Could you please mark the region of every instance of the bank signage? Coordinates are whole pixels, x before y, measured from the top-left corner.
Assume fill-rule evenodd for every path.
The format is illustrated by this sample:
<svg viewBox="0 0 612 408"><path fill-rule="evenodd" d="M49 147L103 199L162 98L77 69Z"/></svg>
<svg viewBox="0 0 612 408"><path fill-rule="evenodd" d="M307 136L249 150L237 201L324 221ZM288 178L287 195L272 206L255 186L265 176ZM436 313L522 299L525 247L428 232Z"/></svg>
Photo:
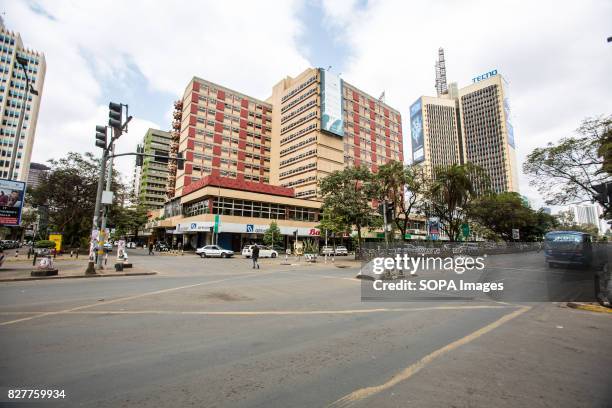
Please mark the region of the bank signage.
<svg viewBox="0 0 612 408"><path fill-rule="evenodd" d="M496 76L498 73L499 72L495 69L480 75L473 78L473 83L476 83L481 81L490 77Z"/></svg>

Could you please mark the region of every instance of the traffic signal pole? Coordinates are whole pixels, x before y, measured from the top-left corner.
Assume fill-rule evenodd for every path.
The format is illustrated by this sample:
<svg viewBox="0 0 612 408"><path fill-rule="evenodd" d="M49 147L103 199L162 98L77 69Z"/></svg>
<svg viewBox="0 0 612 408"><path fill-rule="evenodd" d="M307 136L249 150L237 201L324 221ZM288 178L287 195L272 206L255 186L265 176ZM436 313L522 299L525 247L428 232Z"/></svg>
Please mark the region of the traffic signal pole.
<svg viewBox="0 0 612 408"><path fill-rule="evenodd" d="M95 269L95 257L97 248L96 247L97 237L94 237L94 231L98 229L98 224L101 207L101 201L103 189L104 179L106 171L106 162L108 154L107 150L104 148L101 160L95 205L90 242L89 259L88 266L86 270L86 274L96 274Z"/></svg>
<svg viewBox="0 0 612 408"><path fill-rule="evenodd" d="M114 158L112 154L114 151L114 141L109 148L111 154L109 157L109 166L108 164L106 183L105 191L110 191L112 184L113 160ZM100 229L100 236L104 235L104 242L108 241L109 236L106 236L106 227L108 215L107 212L108 204L104 204L104 208L102 210L102 217ZM103 243L98 246L97 269L103 269L103 260L104 250Z"/></svg>

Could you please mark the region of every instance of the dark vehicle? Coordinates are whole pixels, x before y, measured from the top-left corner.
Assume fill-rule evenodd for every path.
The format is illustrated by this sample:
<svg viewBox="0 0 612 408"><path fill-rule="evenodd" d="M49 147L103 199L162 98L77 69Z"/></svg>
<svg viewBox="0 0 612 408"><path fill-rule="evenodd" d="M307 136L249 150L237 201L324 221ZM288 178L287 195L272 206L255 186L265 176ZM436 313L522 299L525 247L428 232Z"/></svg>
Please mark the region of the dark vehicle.
<svg viewBox="0 0 612 408"><path fill-rule="evenodd" d="M591 235L587 233L575 231L554 231L546 234L544 245L545 259L549 267L553 268L559 265L573 265L585 267L599 267L605 263L606 257L604 244L593 244Z"/></svg>
<svg viewBox="0 0 612 408"><path fill-rule="evenodd" d="M164 242L160 242L156 244L156 250L160 252L166 252L170 251L170 247Z"/></svg>

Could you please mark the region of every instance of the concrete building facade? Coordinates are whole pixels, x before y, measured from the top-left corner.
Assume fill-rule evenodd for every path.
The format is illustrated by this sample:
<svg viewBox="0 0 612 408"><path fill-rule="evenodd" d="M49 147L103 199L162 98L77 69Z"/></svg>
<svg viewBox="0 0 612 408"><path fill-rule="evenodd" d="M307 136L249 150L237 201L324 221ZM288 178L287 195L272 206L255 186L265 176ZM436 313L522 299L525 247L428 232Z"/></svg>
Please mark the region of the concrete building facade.
<svg viewBox="0 0 612 408"><path fill-rule="evenodd" d="M51 168L41 163L35 163L30 163L30 167L27 179L27 184L28 188L36 188L40 185L42 178Z"/></svg>
<svg viewBox="0 0 612 408"><path fill-rule="evenodd" d="M166 192L169 172L168 165L168 159L170 147L171 137L169 132L156 129L148 129L143 139L142 145L144 152L143 164L140 170L140 174L137 178L139 183L138 192L138 203L148 209L154 209L163 208L166 200ZM148 157L145 155L154 155L157 157Z"/></svg>
<svg viewBox="0 0 612 408"><path fill-rule="evenodd" d="M30 163L46 70L46 63L44 53L25 48L19 33L8 30L0 21L0 110L1 114L0 135L0 178L26 181L29 173ZM10 163L17 134L17 129L22 107L25 102L25 112L15 160L14 174L9 174ZM25 101L26 77L21 65L17 63L17 55L27 60L27 76L34 89L38 91L38 95L33 95L29 91L27 101Z"/></svg>
<svg viewBox="0 0 612 408"><path fill-rule="evenodd" d="M472 163L485 169L490 179L492 190L499 193L508 191L519 192L518 171L516 159L516 148L507 93L507 86L503 78L496 70L468 86L459 89L454 83L450 85L448 94L437 97L422 96L411 106L411 126L413 163L422 163L429 173L437 166Z"/></svg>
<svg viewBox="0 0 612 408"><path fill-rule="evenodd" d="M185 159L184 168L175 170L170 162L170 181L174 183L161 220L155 224L164 235L163 240L180 240L193 247L215 242L238 251L247 241L259 239L272 220L277 222L289 246L295 238L318 237L320 232L317 228L321 204L317 189L318 181L332 172L348 166L364 165L374 171L381 165L392 160L403 161L401 117L398 111L322 69L309 68L294 78L286 77L273 87L271 96L264 101L214 83L195 77L188 84L181 100L176 103L173 126L177 153L182 153Z"/></svg>

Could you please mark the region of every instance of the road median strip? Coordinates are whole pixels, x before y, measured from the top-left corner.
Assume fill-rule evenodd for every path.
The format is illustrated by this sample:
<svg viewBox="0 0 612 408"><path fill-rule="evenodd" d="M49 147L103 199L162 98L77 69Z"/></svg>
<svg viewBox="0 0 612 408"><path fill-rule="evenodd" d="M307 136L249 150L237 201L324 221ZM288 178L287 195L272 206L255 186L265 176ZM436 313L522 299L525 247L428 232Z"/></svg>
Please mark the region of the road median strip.
<svg viewBox="0 0 612 408"><path fill-rule="evenodd" d="M597 304L587 303L567 302L567 306L574 309L601 313L612 313L612 308L607 307L603 306Z"/></svg>

